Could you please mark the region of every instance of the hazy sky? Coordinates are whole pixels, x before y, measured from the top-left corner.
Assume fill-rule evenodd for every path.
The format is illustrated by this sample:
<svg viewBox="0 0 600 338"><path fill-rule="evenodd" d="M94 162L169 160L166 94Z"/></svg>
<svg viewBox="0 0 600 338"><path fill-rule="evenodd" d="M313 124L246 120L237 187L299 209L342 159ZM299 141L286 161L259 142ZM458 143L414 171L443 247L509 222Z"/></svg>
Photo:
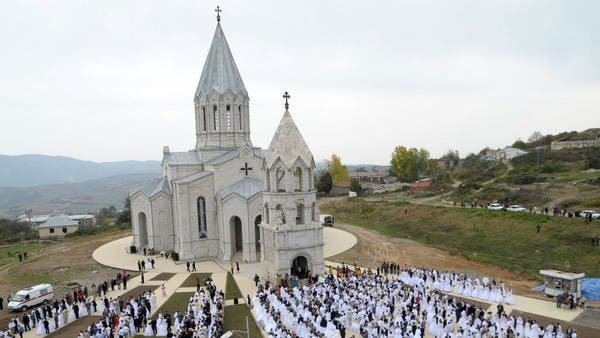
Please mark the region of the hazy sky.
<svg viewBox="0 0 600 338"><path fill-rule="evenodd" d="M250 96L252 141L257 146L267 148L283 112L282 92L287 90L292 94L290 111L318 161L337 152L345 163L387 163L395 145L424 147L437 157L453 147L463 155L486 147L502 147L537 130L546 133L600 126L600 1L422 1L165 1L80 1L11 1L0 1L0 154L36 153L69 156L96 161L161 159L162 145L169 145L172 151L187 151L195 145L193 96L216 25L214 6L222 6L222 25Z"/></svg>

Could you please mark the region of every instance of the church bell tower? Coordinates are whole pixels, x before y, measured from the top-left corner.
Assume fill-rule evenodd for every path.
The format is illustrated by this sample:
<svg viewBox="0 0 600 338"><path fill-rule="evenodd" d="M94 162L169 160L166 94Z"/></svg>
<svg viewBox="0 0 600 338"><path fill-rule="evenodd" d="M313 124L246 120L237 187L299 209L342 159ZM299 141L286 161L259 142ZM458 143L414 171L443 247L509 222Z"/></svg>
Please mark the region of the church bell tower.
<svg viewBox="0 0 600 338"><path fill-rule="evenodd" d="M305 279L309 274L320 274L324 271L323 258L323 228L319 221L319 212L316 203L316 194L314 178L315 161L312 154L290 114L288 100L290 96L285 92L285 111L262 164L265 174L265 185L263 194L264 206L261 228L261 256L268 278L273 279L278 275L293 274Z"/></svg>
<svg viewBox="0 0 600 338"><path fill-rule="evenodd" d="M249 97L222 29L220 22L220 15L221 9L217 6L217 25L195 94L194 99L197 143L196 141L196 150L216 148L237 148L245 144L252 146L250 138L249 111Z"/></svg>

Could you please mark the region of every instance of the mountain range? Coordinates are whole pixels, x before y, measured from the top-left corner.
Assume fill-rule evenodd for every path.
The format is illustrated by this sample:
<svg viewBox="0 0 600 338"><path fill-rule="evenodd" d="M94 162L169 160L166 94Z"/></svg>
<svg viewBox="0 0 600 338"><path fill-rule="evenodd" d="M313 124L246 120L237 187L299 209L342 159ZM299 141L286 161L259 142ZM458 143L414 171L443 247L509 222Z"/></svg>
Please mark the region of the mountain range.
<svg viewBox="0 0 600 338"><path fill-rule="evenodd" d="M40 185L67 183L74 183L120 175L139 174L160 174L160 161L132 161L100 162L84 161L70 157L58 156L52 156L32 154L33 155L20 155L14 156L0 155L0 187L28 187Z"/></svg>
<svg viewBox="0 0 600 338"><path fill-rule="evenodd" d="M159 176L161 168L159 161L136 161L98 162L84 161L64 156L24 155L12 156L0 155L0 218L14 218L24 213L25 209L32 209L35 215L54 213L76 213L93 212L101 208L113 205L119 209L123 207L123 203L128 194L128 191L143 182Z"/></svg>

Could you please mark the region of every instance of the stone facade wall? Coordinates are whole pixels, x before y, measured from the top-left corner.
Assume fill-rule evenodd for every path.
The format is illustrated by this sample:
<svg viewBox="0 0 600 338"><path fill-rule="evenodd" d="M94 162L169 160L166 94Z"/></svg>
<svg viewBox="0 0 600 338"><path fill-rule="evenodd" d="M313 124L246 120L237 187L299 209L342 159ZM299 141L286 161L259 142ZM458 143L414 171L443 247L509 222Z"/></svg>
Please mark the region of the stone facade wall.
<svg viewBox="0 0 600 338"><path fill-rule="evenodd" d="M56 238L60 238L64 237L68 234L76 232L78 230L78 226L76 225L71 225L67 226L58 226L50 228L51 227L42 227L38 228L39 235L40 239ZM50 229L53 229L53 232L50 231Z"/></svg>

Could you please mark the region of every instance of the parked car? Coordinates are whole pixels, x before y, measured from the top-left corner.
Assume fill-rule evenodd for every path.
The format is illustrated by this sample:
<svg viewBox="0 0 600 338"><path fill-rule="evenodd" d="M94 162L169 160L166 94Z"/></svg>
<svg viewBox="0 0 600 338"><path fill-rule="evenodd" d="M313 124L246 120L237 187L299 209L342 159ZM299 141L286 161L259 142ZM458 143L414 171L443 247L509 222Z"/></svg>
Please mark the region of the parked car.
<svg viewBox="0 0 600 338"><path fill-rule="evenodd" d="M518 212L523 212L527 211L527 209L521 205L511 205L505 210L509 211Z"/></svg>
<svg viewBox="0 0 600 338"><path fill-rule="evenodd" d="M593 214L597 212L593 210L583 210L579 212L579 216L583 218L588 218L589 213L590 214L594 215Z"/></svg>
<svg viewBox="0 0 600 338"><path fill-rule="evenodd" d="M591 219L600 219L600 212L593 212L591 217L593 218Z"/></svg>
<svg viewBox="0 0 600 338"><path fill-rule="evenodd" d="M322 226L333 226L335 222L335 217L334 217L330 215L320 215L320 219Z"/></svg>
<svg viewBox="0 0 600 338"><path fill-rule="evenodd" d="M53 287L49 284L40 284L35 286L18 291L8 304L9 311L26 311L30 308L35 306L49 301L54 298L54 294Z"/></svg>
<svg viewBox="0 0 600 338"><path fill-rule="evenodd" d="M499 203L492 203L486 208L489 210L504 210L504 205Z"/></svg>

